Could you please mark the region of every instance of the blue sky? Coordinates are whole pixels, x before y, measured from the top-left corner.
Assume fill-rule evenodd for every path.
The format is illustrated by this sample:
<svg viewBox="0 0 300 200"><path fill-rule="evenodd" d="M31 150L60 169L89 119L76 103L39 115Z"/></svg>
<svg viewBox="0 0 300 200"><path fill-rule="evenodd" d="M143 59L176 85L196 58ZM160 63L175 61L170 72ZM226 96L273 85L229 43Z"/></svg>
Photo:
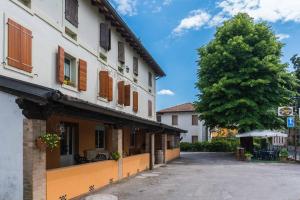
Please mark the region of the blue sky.
<svg viewBox="0 0 300 200"><path fill-rule="evenodd" d="M206 44L213 38L215 32L216 26L220 25L223 21L233 16L239 12L246 12L257 21L267 21L272 27L279 40L286 44L283 50L282 62L289 62L289 58L293 55L300 52L300 0L285 0L283 5L282 0L109 0L118 11L125 21L141 40L144 45L158 62L168 76L157 81L157 110L186 102L192 102L196 100L196 96L198 92L195 88L197 65L196 61L198 60L197 49Z"/></svg>

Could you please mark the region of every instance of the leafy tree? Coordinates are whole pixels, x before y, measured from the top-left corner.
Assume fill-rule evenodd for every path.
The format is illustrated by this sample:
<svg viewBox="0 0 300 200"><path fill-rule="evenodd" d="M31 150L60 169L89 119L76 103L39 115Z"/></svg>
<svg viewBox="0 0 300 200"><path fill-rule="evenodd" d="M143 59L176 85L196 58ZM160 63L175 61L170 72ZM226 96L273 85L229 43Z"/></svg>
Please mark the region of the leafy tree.
<svg viewBox="0 0 300 200"><path fill-rule="evenodd" d="M231 19L225 22L221 27L217 28L214 39L198 50L199 58L198 81L196 85L199 90L198 101L195 103L201 119L205 120L206 125L211 128L217 127L238 129L240 133L256 129L275 129L280 128L285 124L283 119L277 117L277 107L281 105L286 105L294 94L292 90L295 85L294 78L291 73L287 72L287 64L281 63L281 52L283 45L276 37L271 28L265 22L255 23L251 17L244 13L240 13Z"/></svg>
<svg viewBox="0 0 300 200"><path fill-rule="evenodd" d="M299 58L298 54L296 54L289 60L292 62L294 70L295 70L294 73L297 80L298 85L299 84L300 80L300 56ZM299 94L300 91L300 87L298 86L297 89L296 89Z"/></svg>
<svg viewBox="0 0 300 200"><path fill-rule="evenodd" d="M295 70L295 73L298 79L300 79L300 58L297 53L296 55L295 53L295 56L294 54L290 60L292 62L294 70Z"/></svg>

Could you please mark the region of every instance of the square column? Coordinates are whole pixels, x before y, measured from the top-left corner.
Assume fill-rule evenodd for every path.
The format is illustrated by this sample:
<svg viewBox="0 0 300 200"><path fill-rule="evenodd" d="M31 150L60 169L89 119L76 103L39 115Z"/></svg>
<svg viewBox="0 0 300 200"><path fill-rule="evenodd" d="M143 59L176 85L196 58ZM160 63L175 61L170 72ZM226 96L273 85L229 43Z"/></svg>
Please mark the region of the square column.
<svg viewBox="0 0 300 200"><path fill-rule="evenodd" d="M23 182L24 191L23 189L24 196L24 200L46 200L46 151L40 151L36 146L36 139L40 136L46 133L46 121L42 120L24 119L23 124Z"/></svg>
<svg viewBox="0 0 300 200"><path fill-rule="evenodd" d="M117 129L113 129L112 134L112 146L113 152L118 152L120 155L120 159L118 161L118 176L119 180L122 179L123 175L123 164L122 160L123 156L123 129L119 128Z"/></svg>
<svg viewBox="0 0 300 200"><path fill-rule="evenodd" d="M163 163L166 163L166 159L167 149L167 134L165 133L166 134L162 134L162 143L163 157Z"/></svg>
<svg viewBox="0 0 300 200"><path fill-rule="evenodd" d="M150 153L151 140L150 142L150 140L151 134L147 133L145 135L145 151L146 153Z"/></svg>
<svg viewBox="0 0 300 200"><path fill-rule="evenodd" d="M155 134L151 134L150 137L150 169L153 169L155 164Z"/></svg>

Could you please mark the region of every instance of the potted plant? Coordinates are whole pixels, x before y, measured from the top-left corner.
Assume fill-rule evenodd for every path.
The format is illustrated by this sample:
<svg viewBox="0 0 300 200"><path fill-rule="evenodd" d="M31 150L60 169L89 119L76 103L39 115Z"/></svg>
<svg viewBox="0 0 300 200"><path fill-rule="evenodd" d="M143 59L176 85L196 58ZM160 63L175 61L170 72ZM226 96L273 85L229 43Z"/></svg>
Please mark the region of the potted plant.
<svg viewBox="0 0 300 200"><path fill-rule="evenodd" d="M245 160L247 161L251 161L251 160L253 156L251 153L247 152L245 154Z"/></svg>
<svg viewBox="0 0 300 200"><path fill-rule="evenodd" d="M287 149L285 148L284 148L280 150L279 155L280 161L286 162L289 155L289 153Z"/></svg>
<svg viewBox="0 0 300 200"><path fill-rule="evenodd" d="M57 134L53 133L47 133L41 136L36 139L36 144L37 148L41 150L41 151L45 151L47 147L50 151L52 151L59 146L60 138Z"/></svg>
<svg viewBox="0 0 300 200"><path fill-rule="evenodd" d="M41 151L45 151L47 147L47 145L43 140L41 137L38 137L36 140L36 147Z"/></svg>
<svg viewBox="0 0 300 200"><path fill-rule="evenodd" d="M118 161L120 158L121 157L119 152L114 152L110 154L112 155L111 156L113 160Z"/></svg>

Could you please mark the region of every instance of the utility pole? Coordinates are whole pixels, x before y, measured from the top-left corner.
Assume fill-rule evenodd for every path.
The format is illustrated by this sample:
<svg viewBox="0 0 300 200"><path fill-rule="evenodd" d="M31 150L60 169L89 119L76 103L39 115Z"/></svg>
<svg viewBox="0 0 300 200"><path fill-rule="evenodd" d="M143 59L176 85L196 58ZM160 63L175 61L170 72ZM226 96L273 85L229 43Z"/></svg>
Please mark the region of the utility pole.
<svg viewBox="0 0 300 200"><path fill-rule="evenodd" d="M298 123L297 123L300 119L299 118L300 113L299 112L299 106L298 102L300 97L296 96L298 97L295 97L295 105L296 109L295 113L296 113L295 119L296 123L295 122L296 125L294 131L294 158L296 162L297 160L297 134L299 134Z"/></svg>

